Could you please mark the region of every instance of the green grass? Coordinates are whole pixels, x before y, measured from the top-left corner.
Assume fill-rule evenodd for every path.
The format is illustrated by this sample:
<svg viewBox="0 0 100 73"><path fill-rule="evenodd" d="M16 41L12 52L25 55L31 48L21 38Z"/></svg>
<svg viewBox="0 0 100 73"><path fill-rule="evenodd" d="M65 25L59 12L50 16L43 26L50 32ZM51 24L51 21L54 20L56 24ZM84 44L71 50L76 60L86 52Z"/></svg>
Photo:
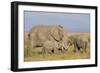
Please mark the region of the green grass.
<svg viewBox="0 0 100 73"><path fill-rule="evenodd" d="M66 51L63 53L53 53L51 54L47 53L43 53L37 48L29 49L31 48L25 48L24 51L24 61L28 62L33 61L46 61L50 60L48 61L53 60L69 60L82 59L89 59L90 57L90 44L88 48L87 47L87 52L85 53L86 52L81 53L80 51L73 52L74 49L76 49L72 46L69 47L68 51ZM67 37L68 36L79 34L77 35L81 35L84 40L88 40L86 39L91 35L88 33L67 33L69 34L65 36ZM27 41L25 45L27 46L27 44L28 46Z"/></svg>
<svg viewBox="0 0 100 73"><path fill-rule="evenodd" d="M80 51L73 52L73 50L71 51L67 51L59 53L51 53L53 54L45 53L37 52L36 50L32 49L30 49L32 50L28 52L27 56L24 56L24 61L41 61L54 60L65 60L78 59L86 59L90 58L90 55L89 48L85 54L85 52L81 53ZM71 49L72 49L72 48L71 47Z"/></svg>

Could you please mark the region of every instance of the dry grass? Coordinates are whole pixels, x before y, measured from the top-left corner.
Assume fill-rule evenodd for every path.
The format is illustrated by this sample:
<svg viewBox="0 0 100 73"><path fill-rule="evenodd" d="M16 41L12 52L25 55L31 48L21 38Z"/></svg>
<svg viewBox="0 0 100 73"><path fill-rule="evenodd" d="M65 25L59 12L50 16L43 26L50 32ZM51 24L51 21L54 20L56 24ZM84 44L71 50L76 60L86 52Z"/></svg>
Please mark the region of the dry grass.
<svg viewBox="0 0 100 73"><path fill-rule="evenodd" d="M87 52L80 53L82 52L79 51L73 52L74 47L72 46L70 46L68 50L69 51L66 51L62 53L54 53L50 54L38 52L39 51L35 49L37 48L30 49L28 48L25 48L24 53L25 51L24 56L24 61L28 61L26 62L33 61L45 61L50 60L48 61L53 60L65 60L78 59L89 59L90 57L90 48L87 48ZM91 35L88 33L67 33L68 35L66 37L73 35L78 35L83 36L81 37L85 40L87 40L87 38Z"/></svg>

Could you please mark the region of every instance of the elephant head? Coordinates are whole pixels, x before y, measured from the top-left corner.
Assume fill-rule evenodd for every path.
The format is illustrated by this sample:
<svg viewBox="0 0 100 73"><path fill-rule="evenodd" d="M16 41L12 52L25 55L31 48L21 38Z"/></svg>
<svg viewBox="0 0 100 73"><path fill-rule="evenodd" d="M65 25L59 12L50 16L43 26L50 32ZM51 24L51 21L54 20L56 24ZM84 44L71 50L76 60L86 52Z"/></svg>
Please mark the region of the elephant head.
<svg viewBox="0 0 100 73"><path fill-rule="evenodd" d="M63 39L64 33L63 34L64 30L63 27L60 25L50 25L52 26L46 25L36 25L38 26L34 26L30 31L30 43L33 49L33 47L41 46L39 47L41 47L45 41L54 41L59 42Z"/></svg>
<svg viewBox="0 0 100 73"><path fill-rule="evenodd" d="M64 30L62 26L60 25L56 25L58 26L55 26L51 28L49 33L52 38L56 41L58 42L63 40L64 34Z"/></svg>

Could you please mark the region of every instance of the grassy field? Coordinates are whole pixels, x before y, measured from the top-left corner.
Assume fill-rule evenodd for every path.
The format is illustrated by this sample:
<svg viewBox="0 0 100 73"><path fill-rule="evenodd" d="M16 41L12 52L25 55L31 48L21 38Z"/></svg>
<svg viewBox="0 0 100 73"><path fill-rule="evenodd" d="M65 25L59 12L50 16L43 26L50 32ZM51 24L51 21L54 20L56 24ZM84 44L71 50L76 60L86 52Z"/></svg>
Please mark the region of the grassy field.
<svg viewBox="0 0 100 73"><path fill-rule="evenodd" d="M42 52L38 53L40 52L37 53L38 49L37 51L37 48L29 49L31 48L25 48L24 53L24 61L28 62L31 61L45 61L50 60L48 61L53 60L69 60L73 59L71 60L80 59L89 59L90 57L90 49L88 46L87 51L87 52L80 53L82 52L79 51L73 52L74 46L70 46L68 50L62 53L63 52L59 53L51 53L53 54L45 53L40 53ZM78 35L83 36L81 37L85 40L87 40L87 38L91 35L88 33L67 33L68 35L66 37L73 35L74 37L74 35ZM40 46L39 48L41 48Z"/></svg>

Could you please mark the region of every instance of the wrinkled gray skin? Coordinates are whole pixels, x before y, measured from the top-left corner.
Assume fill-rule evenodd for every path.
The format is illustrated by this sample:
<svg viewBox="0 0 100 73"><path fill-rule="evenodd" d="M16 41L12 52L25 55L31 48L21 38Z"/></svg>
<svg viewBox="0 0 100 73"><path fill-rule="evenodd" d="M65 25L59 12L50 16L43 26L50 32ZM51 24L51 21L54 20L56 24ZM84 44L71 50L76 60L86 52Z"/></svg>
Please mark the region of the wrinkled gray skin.
<svg viewBox="0 0 100 73"><path fill-rule="evenodd" d="M87 45L87 41L82 40L82 38L75 36L71 36L69 39L68 43L70 44L68 45L74 45L75 49L74 50L75 53L77 49L79 51L82 52L84 52L82 51L86 52Z"/></svg>
<svg viewBox="0 0 100 73"><path fill-rule="evenodd" d="M64 48L65 51L67 51L69 47L67 40L62 40L64 41L59 42L59 45L63 48Z"/></svg>
<svg viewBox="0 0 100 73"><path fill-rule="evenodd" d="M52 41L57 41L58 42L62 40L64 35L63 31L64 33L64 31L63 27L59 25L51 25L53 26L47 25L39 25L32 27L32 28L29 33L30 44L31 48L38 47L44 46L43 45L44 42L49 40Z"/></svg>
<svg viewBox="0 0 100 73"><path fill-rule="evenodd" d="M43 45L44 54L45 53L55 53L64 52L65 50L64 46L60 43L55 41L45 41Z"/></svg>

